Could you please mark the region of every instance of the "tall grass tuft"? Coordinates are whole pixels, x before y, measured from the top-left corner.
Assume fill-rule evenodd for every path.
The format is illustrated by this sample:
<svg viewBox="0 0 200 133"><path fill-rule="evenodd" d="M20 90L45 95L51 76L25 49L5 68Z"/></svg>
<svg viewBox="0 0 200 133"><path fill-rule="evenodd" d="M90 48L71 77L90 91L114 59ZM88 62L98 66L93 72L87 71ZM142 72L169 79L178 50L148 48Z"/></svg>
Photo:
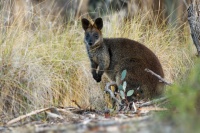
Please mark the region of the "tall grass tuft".
<svg viewBox="0 0 200 133"><path fill-rule="evenodd" d="M99 87L92 79L90 72L85 49L83 42L82 32L80 32L80 28L76 25L67 25L54 28L49 28L48 25L38 25L34 31L29 29L29 24L33 22L28 20L26 23L20 24L13 23L7 27L1 24L0 45L0 96L1 94L0 101L1 101L0 108L1 108L0 112L6 117L5 120L7 120L25 113L41 108L52 106L75 106L71 100L76 100L78 104L84 107L90 106L90 100L99 102L101 101L95 100L103 96L97 94L101 93Z"/></svg>

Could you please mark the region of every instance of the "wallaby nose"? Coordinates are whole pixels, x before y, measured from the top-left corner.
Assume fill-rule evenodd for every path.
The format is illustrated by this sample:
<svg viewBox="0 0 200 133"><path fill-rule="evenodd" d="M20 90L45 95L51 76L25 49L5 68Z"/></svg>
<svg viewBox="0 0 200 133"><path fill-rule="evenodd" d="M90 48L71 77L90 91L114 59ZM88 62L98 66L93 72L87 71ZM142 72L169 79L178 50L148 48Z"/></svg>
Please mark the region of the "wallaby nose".
<svg viewBox="0 0 200 133"><path fill-rule="evenodd" d="M91 47L92 43L92 42L88 42L88 43Z"/></svg>

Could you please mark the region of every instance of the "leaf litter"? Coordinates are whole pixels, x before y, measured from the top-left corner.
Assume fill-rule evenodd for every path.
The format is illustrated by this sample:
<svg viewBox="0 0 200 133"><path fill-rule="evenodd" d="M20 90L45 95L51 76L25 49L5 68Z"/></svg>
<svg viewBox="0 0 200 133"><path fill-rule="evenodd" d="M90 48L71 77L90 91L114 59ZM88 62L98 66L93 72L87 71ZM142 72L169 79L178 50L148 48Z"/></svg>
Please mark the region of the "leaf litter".
<svg viewBox="0 0 200 133"><path fill-rule="evenodd" d="M153 117L154 112L166 111L166 108L158 107L155 102L148 101L148 102L141 101L133 104L135 107L131 110L115 111L107 109L103 111L96 110L88 107L84 108L77 105L77 107L52 107L36 110L29 113L25 115L20 116L9 121L0 127L0 132L6 132L4 133L11 132L34 132L38 133L42 132L49 133L53 131L58 132L78 132L82 133L91 132L129 132L136 131L141 132L148 130L152 123ZM37 120L32 118L37 115L45 115L42 119ZM76 102L74 99L72 102ZM32 117L31 121L29 118Z"/></svg>

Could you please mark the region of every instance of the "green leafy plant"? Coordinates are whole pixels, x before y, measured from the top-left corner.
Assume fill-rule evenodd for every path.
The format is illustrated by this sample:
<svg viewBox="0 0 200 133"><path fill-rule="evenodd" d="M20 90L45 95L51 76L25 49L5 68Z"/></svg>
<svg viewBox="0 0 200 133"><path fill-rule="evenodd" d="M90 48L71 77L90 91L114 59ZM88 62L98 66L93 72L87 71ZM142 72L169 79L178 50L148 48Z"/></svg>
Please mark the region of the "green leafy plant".
<svg viewBox="0 0 200 133"><path fill-rule="evenodd" d="M127 101L125 102L128 103L127 97L132 96L134 92L134 90L133 89L129 89L129 90L126 94L127 85L127 81L126 83L125 78L127 74L127 70L123 70L121 74L121 83L118 87L120 96L122 99L123 100Z"/></svg>

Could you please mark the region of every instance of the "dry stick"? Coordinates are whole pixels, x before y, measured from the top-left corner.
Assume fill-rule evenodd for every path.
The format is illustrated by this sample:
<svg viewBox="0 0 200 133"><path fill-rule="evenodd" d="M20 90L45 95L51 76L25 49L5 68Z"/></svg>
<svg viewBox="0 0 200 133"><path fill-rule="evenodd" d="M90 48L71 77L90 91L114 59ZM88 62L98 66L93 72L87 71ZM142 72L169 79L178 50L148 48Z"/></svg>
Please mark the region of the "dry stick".
<svg viewBox="0 0 200 133"><path fill-rule="evenodd" d="M151 70L147 68L145 68L145 71L150 73L156 77L160 80L167 85L172 85L172 83L168 82L159 75L154 72Z"/></svg>
<svg viewBox="0 0 200 133"><path fill-rule="evenodd" d="M112 89L108 89L112 86L114 85L118 85L114 82L109 82L111 83L107 83L104 90L107 92L109 92L109 93L112 99L113 98L120 106L124 105L116 98L111 90Z"/></svg>
<svg viewBox="0 0 200 133"><path fill-rule="evenodd" d="M76 100L71 100L80 110L81 108L81 107L77 102Z"/></svg>
<svg viewBox="0 0 200 133"><path fill-rule="evenodd" d="M163 98L153 100L145 103L139 104L139 107L149 106L150 105L160 102L164 101L168 99L168 97L161 97Z"/></svg>
<svg viewBox="0 0 200 133"><path fill-rule="evenodd" d="M49 110L53 108L54 107L50 107L46 108L38 110L33 111L25 115L20 116L11 120L9 122L8 121L6 125L8 126L21 120L36 114Z"/></svg>

